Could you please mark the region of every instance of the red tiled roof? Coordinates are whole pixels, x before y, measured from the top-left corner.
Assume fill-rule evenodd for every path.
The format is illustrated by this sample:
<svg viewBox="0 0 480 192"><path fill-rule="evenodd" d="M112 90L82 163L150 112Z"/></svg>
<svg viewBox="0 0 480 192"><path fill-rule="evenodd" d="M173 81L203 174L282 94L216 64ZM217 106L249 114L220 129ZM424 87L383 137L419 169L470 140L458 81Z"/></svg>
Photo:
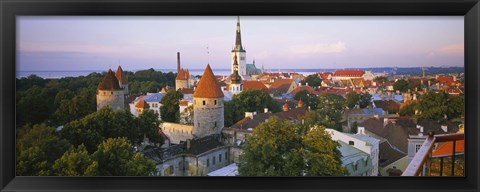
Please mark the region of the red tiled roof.
<svg viewBox="0 0 480 192"><path fill-rule="evenodd" d="M438 76L438 78L436 80L440 83L446 85L451 85L454 81L454 80L453 76Z"/></svg>
<svg viewBox="0 0 480 192"><path fill-rule="evenodd" d="M128 84L128 79L124 72L122 71L124 70L120 67L122 66L118 66L117 70L115 74L116 78L123 84Z"/></svg>
<svg viewBox="0 0 480 192"><path fill-rule="evenodd" d="M294 97L298 92L305 90L310 94L316 94L317 96L318 92L315 91L312 87L308 86L298 86L298 87L294 89L291 93Z"/></svg>
<svg viewBox="0 0 480 192"><path fill-rule="evenodd" d="M270 89L273 89L278 88L284 85L290 85L293 81L293 79L275 79L273 84L271 85Z"/></svg>
<svg viewBox="0 0 480 192"><path fill-rule="evenodd" d="M148 102L147 104L146 101L142 99L143 100L138 101L136 105L135 106L136 108L140 108L144 109L149 108Z"/></svg>
<svg viewBox="0 0 480 192"><path fill-rule="evenodd" d="M363 75L365 72L361 70L336 70L334 74L334 76L351 77L359 77L363 76Z"/></svg>
<svg viewBox="0 0 480 192"><path fill-rule="evenodd" d="M332 75L333 77L333 73L329 72L323 72L325 73L320 73L318 74L321 79L324 80L328 79L329 75Z"/></svg>
<svg viewBox="0 0 480 192"><path fill-rule="evenodd" d="M181 100L179 103L180 106L188 106L188 101L186 100Z"/></svg>
<svg viewBox="0 0 480 192"><path fill-rule="evenodd" d="M183 94L194 94L194 89L192 88L181 88L177 91L179 91Z"/></svg>
<svg viewBox="0 0 480 192"><path fill-rule="evenodd" d="M438 156L447 156L452 155L453 147L453 142L443 142L438 145L437 149L433 151L432 155L433 157ZM464 140L460 140L456 141L455 149L455 153L464 153Z"/></svg>
<svg viewBox="0 0 480 192"><path fill-rule="evenodd" d="M195 97L204 98L217 98L224 97L224 95L215 77L209 64L208 64L200 80L197 85L197 87L195 91L193 96Z"/></svg>
<svg viewBox="0 0 480 192"><path fill-rule="evenodd" d="M176 80L188 80L190 76L188 69L185 69L181 68L176 77Z"/></svg>
<svg viewBox="0 0 480 192"><path fill-rule="evenodd" d="M118 79L116 78L111 69L109 69L109 70L106 74L101 83L98 85L97 90L110 90L112 91L117 90L121 90Z"/></svg>
<svg viewBox="0 0 480 192"><path fill-rule="evenodd" d="M243 81L244 86L244 90L252 89L255 90L266 90L268 89L262 82L253 80L247 80Z"/></svg>

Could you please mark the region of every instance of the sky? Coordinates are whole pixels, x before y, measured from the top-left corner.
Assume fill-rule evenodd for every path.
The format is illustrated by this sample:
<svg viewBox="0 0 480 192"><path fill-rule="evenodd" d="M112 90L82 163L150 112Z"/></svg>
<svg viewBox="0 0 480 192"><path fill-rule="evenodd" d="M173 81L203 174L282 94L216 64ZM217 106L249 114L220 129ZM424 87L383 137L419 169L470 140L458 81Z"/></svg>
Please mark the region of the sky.
<svg viewBox="0 0 480 192"><path fill-rule="evenodd" d="M78 16L17 16L17 71L51 71L100 70L115 69L120 64L124 70L159 69L176 69L176 53L181 52L181 67L192 69L204 69L208 62L214 69L229 69L231 51L235 42L237 16ZM464 16L310 16L240 16L242 43L246 51L247 63L254 61L259 69L262 65L266 69L321 69L344 68L393 67L431 67L464 66Z"/></svg>

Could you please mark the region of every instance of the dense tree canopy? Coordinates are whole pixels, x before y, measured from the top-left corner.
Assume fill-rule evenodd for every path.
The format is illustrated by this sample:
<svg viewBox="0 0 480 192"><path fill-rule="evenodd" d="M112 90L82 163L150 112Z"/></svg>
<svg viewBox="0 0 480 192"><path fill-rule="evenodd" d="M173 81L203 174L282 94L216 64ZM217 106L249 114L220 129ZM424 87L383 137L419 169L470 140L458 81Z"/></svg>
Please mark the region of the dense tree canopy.
<svg viewBox="0 0 480 192"><path fill-rule="evenodd" d="M163 97L161 101L162 107L160 108L160 112L162 121L171 122L176 122L178 123L180 119L179 102L183 97L183 95L180 91L176 91L172 89L168 91L166 95Z"/></svg>
<svg viewBox="0 0 480 192"><path fill-rule="evenodd" d="M61 176L98 176L98 163L92 159L84 145L80 145L78 148L72 147L59 158L55 162L52 168L54 175Z"/></svg>
<svg viewBox="0 0 480 192"><path fill-rule="evenodd" d="M314 94L309 94L308 91L304 90L300 91L294 96L294 99L298 101L301 99L304 104L304 106L309 106L311 110L313 110L317 109L318 105L318 99L316 95Z"/></svg>
<svg viewBox="0 0 480 192"><path fill-rule="evenodd" d="M276 112L280 111L280 107L276 101L266 92L262 90L254 90L250 89L242 92L234 96L231 101L225 103L224 111L225 115L224 117L225 121L225 126L230 126L242 119L245 115L245 112L253 112L262 113L264 112L264 108L268 108L269 111Z"/></svg>
<svg viewBox="0 0 480 192"><path fill-rule="evenodd" d="M309 84L307 85L315 88L321 85L322 80L320 79L318 75L314 74L310 75L308 75L305 79L300 82L304 85L307 83Z"/></svg>
<svg viewBox="0 0 480 192"><path fill-rule="evenodd" d="M420 97L418 102L416 108L420 112L417 114L419 118L436 120L440 120L445 118L450 119L457 118L464 115L464 100L462 96L451 96L444 92L437 93L433 91L429 91Z"/></svg>
<svg viewBox="0 0 480 192"><path fill-rule="evenodd" d="M238 163L239 175L244 176L342 176L347 172L342 166L340 158L341 154L337 148L338 144L332 140L329 134L325 132L324 127L311 127L307 124L293 124L285 120L281 120L276 117L271 117L268 121L260 124L247 139L243 149L243 153L240 157L240 162Z"/></svg>
<svg viewBox="0 0 480 192"><path fill-rule="evenodd" d="M122 138L109 138L101 143L98 147L97 151L92 154L93 159L98 162L98 174L102 176L150 176L156 172L155 161L146 159L138 153L133 154L133 146L128 142L127 138Z"/></svg>
<svg viewBox="0 0 480 192"><path fill-rule="evenodd" d="M408 91L409 87L410 87L408 81L404 80L405 79L400 79L395 82L393 86L394 90L397 90L403 93L407 91Z"/></svg>
<svg viewBox="0 0 480 192"><path fill-rule="evenodd" d="M17 139L16 146L17 175L40 175L47 176L53 174L50 169L56 159L58 158L71 146L67 140L61 139L56 136L55 129L44 124L39 124L32 127L29 124L22 127Z"/></svg>
<svg viewBox="0 0 480 192"><path fill-rule="evenodd" d="M316 125L323 126L341 131L342 129L341 120L342 122L342 115L346 106L346 99L341 96L333 94L323 94L318 97L319 103L317 109L312 113L307 113L307 119Z"/></svg>

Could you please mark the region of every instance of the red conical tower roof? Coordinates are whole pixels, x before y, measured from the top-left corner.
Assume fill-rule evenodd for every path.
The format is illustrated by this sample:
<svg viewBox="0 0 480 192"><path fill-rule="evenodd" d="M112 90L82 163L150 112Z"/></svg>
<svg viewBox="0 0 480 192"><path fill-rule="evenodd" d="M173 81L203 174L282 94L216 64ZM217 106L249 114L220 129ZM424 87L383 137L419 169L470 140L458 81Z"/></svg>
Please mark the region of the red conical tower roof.
<svg viewBox="0 0 480 192"><path fill-rule="evenodd" d="M116 78L111 69L109 69L109 70L100 84L98 85L97 90L113 90L111 91L117 90L121 90L118 79Z"/></svg>
<svg viewBox="0 0 480 192"><path fill-rule="evenodd" d="M206 98L217 98L224 97L224 95L211 69L209 64L208 64L200 80L197 85L195 92L194 91L193 97Z"/></svg>
<svg viewBox="0 0 480 192"><path fill-rule="evenodd" d="M124 70L120 67L122 66L118 66L117 70L115 74L116 78L123 84L128 84L128 79L123 71Z"/></svg>
<svg viewBox="0 0 480 192"><path fill-rule="evenodd" d="M300 100L298 102L298 107L301 107L299 108L303 107L303 103L300 97Z"/></svg>

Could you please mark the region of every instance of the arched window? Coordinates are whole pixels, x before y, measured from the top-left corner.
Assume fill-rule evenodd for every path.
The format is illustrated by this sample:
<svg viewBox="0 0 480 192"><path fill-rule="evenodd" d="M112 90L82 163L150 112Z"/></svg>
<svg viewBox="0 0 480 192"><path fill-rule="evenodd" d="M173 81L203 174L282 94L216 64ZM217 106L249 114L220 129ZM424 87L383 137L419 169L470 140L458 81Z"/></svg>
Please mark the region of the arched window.
<svg viewBox="0 0 480 192"><path fill-rule="evenodd" d="M206 101L204 99L203 101L203 105L206 105Z"/></svg>

